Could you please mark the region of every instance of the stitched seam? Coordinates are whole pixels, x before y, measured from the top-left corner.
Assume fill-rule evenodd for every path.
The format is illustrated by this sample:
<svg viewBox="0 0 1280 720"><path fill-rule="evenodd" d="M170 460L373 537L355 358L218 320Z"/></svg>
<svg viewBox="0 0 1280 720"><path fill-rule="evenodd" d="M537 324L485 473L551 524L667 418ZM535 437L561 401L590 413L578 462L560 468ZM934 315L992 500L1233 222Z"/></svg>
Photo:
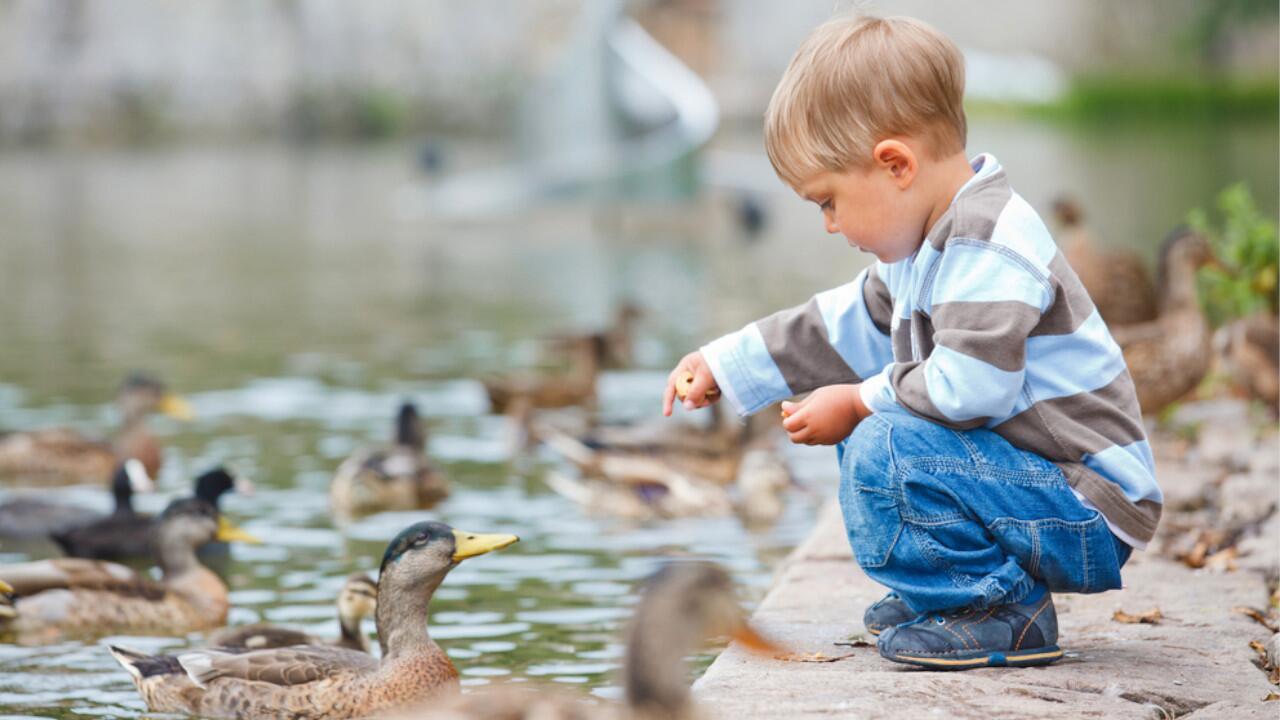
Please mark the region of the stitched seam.
<svg viewBox="0 0 1280 720"><path fill-rule="evenodd" d="M945 630L958 639L959 639L965 649L974 649L965 638L956 633L949 625L944 625L943 628Z"/></svg>
<svg viewBox="0 0 1280 720"><path fill-rule="evenodd" d="M1027 632L1037 618L1049 605L1051 601L1051 597L1046 590L1046 599L1029 620L1025 626L1014 648L1015 651L1020 650L1023 641Z"/></svg>
<svg viewBox="0 0 1280 720"><path fill-rule="evenodd" d="M984 616L976 621L972 621L961 626L961 629L974 641L975 647L979 643L970 631L970 626L983 623L991 616L994 611L994 608L990 608Z"/></svg>
<svg viewBox="0 0 1280 720"><path fill-rule="evenodd" d="M962 245L984 250L995 252L1018 264L1040 284L1051 299L1055 295L1049 278L1045 275L1033 264L1019 253L1002 245L987 241L961 237L954 237L946 242L945 246Z"/></svg>

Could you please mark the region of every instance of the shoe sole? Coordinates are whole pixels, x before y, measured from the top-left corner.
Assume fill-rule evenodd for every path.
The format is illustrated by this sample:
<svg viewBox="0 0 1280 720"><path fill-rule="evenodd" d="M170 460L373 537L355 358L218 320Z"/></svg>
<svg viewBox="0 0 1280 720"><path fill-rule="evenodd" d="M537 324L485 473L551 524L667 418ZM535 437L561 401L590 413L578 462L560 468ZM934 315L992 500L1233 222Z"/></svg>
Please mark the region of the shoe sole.
<svg viewBox="0 0 1280 720"><path fill-rule="evenodd" d="M891 655L882 653L883 658L896 662L935 669L950 670L961 670L982 667L1025 667L1051 664L1064 657L1064 651L1056 645L1007 653L1001 652L985 652L942 658L904 654Z"/></svg>

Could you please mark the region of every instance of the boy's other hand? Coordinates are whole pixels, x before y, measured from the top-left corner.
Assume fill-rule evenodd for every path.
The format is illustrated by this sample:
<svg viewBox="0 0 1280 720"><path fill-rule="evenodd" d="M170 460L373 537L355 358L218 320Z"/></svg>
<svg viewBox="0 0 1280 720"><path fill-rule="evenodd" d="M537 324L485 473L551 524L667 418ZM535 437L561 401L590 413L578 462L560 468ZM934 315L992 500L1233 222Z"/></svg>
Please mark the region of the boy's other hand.
<svg viewBox="0 0 1280 720"><path fill-rule="evenodd" d="M684 407L689 410L705 407L719 399L720 393L710 369L701 353L696 351L683 357L669 375L664 394L663 414L667 417L671 415L681 377L687 373L693 376L692 382L687 385L682 398Z"/></svg>
<svg viewBox="0 0 1280 720"><path fill-rule="evenodd" d="M871 414L862 402L860 395L860 386L855 383L822 387L814 391L801 402L782 402L783 426L793 443L811 445L830 445L838 443L849 435L860 421Z"/></svg>

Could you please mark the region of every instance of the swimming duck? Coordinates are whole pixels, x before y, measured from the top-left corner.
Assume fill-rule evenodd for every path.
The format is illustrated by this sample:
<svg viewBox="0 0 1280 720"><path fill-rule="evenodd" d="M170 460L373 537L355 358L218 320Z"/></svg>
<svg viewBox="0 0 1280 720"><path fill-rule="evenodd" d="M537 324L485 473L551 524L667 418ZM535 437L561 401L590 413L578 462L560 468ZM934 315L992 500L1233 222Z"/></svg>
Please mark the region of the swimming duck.
<svg viewBox="0 0 1280 720"><path fill-rule="evenodd" d="M422 522L409 526L392 540L384 555L379 576L375 617L382 659L347 648L324 645L312 645L267 649L235 654L212 649L189 652L177 656L151 655L113 646L110 651L131 676L149 709L154 712L180 712L209 717L261 718L285 716L304 719L361 717L418 704L458 691L458 672L443 650L431 638L427 628L429 604L434 593L450 570L463 560L509 546L518 540L514 535L481 535L459 531L439 522Z"/></svg>
<svg viewBox="0 0 1280 720"><path fill-rule="evenodd" d="M625 701L620 705L587 705L570 695L548 691L535 692L512 686L483 690L458 697L442 709L425 708L411 716L436 720L473 720L483 718L502 718L506 720L601 720L608 718L635 720L688 720L703 716L690 693L685 658L702 643L711 638L728 635L753 652L773 654L780 650L755 632L747 622L735 598L732 581L724 570L708 562L671 563L650 578L628 630L622 680Z"/></svg>
<svg viewBox="0 0 1280 720"><path fill-rule="evenodd" d="M781 495L792 483L789 469L779 453L776 416L766 412L755 415L747 425L705 430L684 427L669 436L671 442L663 442L663 435L640 426L629 439L622 428L598 428L579 438L546 422L534 423L534 434L548 447L578 468L579 479L552 470L545 478L550 488L596 513L637 519L728 515L736 509L753 522L766 522L776 518L782 511Z"/></svg>
<svg viewBox="0 0 1280 720"><path fill-rule="evenodd" d="M50 538L59 545L67 556L104 560L118 560L150 557L154 549L151 537L159 521L151 515L131 512L129 515L112 515L84 525L51 533ZM216 509L220 509L221 496L231 490L251 495L254 489L248 480L232 474L227 468L220 466L197 477L194 484L194 496L211 504ZM210 542L201 547L202 551L221 542Z"/></svg>
<svg viewBox="0 0 1280 720"><path fill-rule="evenodd" d="M108 478L121 460L131 458L140 460L151 477L158 477L162 459L160 444L148 430L146 420L151 413L158 412L183 420L190 419L192 413L189 404L182 398L166 391L163 384L148 375L137 373L128 376L118 390L115 403L120 417L120 424L112 441L93 440L74 430L62 428L0 434L0 476L20 478L24 481L48 483L101 482Z"/></svg>
<svg viewBox="0 0 1280 720"><path fill-rule="evenodd" d="M566 333L551 335L546 338L551 347L560 350L571 350L583 346L583 343L595 343L598 348L601 366L607 368L623 368L631 366L634 361L634 334L636 324L643 315L642 309L633 302L623 302L616 307L612 321L608 327L597 332L583 333Z"/></svg>
<svg viewBox="0 0 1280 720"><path fill-rule="evenodd" d="M337 600L340 634L337 638L320 638L301 631L263 623L218 630L209 637L210 645L219 649L253 650L301 645L331 645L368 653L370 649L368 639L361 629L362 620L375 612L376 604L377 584L364 573L354 573L348 577L338 595Z"/></svg>
<svg viewBox="0 0 1280 720"><path fill-rule="evenodd" d="M604 336L586 336L562 341L569 361L567 370L558 372L523 372L500 376L492 376L481 379L494 413L518 416L533 409L559 408L581 406L594 409L596 398L596 385L600 370L605 361L608 348Z"/></svg>
<svg viewBox="0 0 1280 720"><path fill-rule="evenodd" d="M152 492L156 487L140 461L132 458L119 465L112 477L111 488L115 503L113 512L108 515L83 507L53 502L27 495L0 504L0 537L19 539L44 538L55 532L59 532L106 519L131 521L137 517L132 504L133 492Z"/></svg>
<svg viewBox="0 0 1280 720"><path fill-rule="evenodd" d="M179 634L223 625L228 609L227 588L217 576L197 561L195 548L216 538L257 542L253 537L221 522L214 506L202 500L190 498L172 501L161 516L154 539L163 579L155 583L147 574L113 563L75 558L63 558L0 566L0 576L17 594L14 617L0 621L0 635L13 633L22 643L49 642L68 636L97 636L115 634Z"/></svg>
<svg viewBox="0 0 1280 720"><path fill-rule="evenodd" d="M355 452L339 466L331 483L330 492L331 506L343 515L361 514L389 510L411 510L431 507L449 494L449 482L426 455L426 436L415 405L406 401L401 406L396 419L394 443L387 446L364 448Z"/></svg>
<svg viewBox="0 0 1280 720"><path fill-rule="evenodd" d="M1081 208L1072 200L1063 196L1054 202L1053 210L1060 227L1058 238L1063 254L1085 287L1103 319L1111 326L1126 325L1151 321L1157 317L1157 296L1146 266L1137 254L1112 248L1107 250L1100 249L1084 223Z"/></svg>
<svg viewBox="0 0 1280 720"><path fill-rule="evenodd" d="M1208 322L1199 303L1196 276L1198 268L1213 260L1212 249L1203 236L1186 228L1178 228L1166 239L1161 253L1160 274L1161 301L1159 317L1155 321L1112 328L1113 337L1120 346L1137 392L1140 408L1144 414L1155 414L1196 388L1207 372L1211 361L1211 337Z"/></svg>

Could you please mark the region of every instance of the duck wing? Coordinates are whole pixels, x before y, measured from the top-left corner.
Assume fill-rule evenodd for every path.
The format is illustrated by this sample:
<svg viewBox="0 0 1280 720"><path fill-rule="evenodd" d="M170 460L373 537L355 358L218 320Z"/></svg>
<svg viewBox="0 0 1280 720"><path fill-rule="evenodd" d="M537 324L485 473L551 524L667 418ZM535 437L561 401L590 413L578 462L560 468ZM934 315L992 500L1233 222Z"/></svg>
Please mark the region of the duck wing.
<svg viewBox="0 0 1280 720"><path fill-rule="evenodd" d="M145 557L151 554L151 534L155 519L148 515L129 513L117 513L80 526L49 534L50 538L61 547L65 554L71 557L104 560Z"/></svg>
<svg viewBox="0 0 1280 720"><path fill-rule="evenodd" d="M180 654L177 659L192 680L202 686L220 678L241 681L266 683L278 686L302 685L340 674L372 672L379 667L379 661L366 653L333 646L306 645L291 647L266 649L243 653L236 653L214 650L203 650Z"/></svg>
<svg viewBox="0 0 1280 720"><path fill-rule="evenodd" d="M163 597L166 592L162 586L128 567L113 563L76 558L59 558L47 560L0 566L0 578L13 587L18 596L27 596L51 589L81 589L107 591L132 596L140 596L153 599Z"/></svg>

